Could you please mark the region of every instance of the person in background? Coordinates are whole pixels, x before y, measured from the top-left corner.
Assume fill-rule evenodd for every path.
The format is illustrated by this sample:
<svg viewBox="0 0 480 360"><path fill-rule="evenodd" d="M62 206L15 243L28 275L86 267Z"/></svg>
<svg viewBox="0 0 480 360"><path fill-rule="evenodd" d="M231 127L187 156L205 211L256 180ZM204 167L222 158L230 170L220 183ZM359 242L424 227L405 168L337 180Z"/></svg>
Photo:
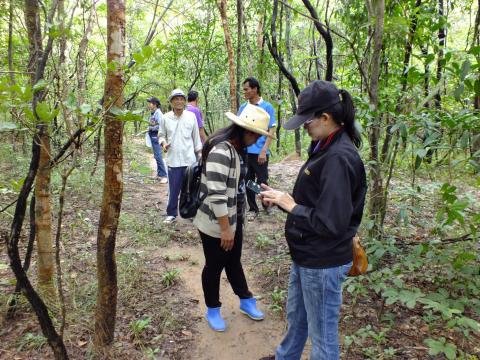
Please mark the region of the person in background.
<svg viewBox="0 0 480 360"><path fill-rule="evenodd" d="M284 126L288 131L303 126L312 140L308 153L308 159L300 170L291 195L262 184L264 191L259 194L267 205L277 205L288 213L285 228L285 234L292 260L288 289L287 310L288 330L283 340L276 350L275 360L299 360L308 336L312 341L310 360L339 360L338 322L342 298L342 284L351 268L353 257L352 241L359 227L362 218L367 187L364 165L357 150L361 145L361 137L355 126L355 113L352 98L346 90L339 90L330 82L315 80L300 93L297 114Z"/></svg>
<svg viewBox="0 0 480 360"><path fill-rule="evenodd" d="M260 136L270 136L268 130L269 114L259 107L248 105L239 117L230 112L226 113L227 117L234 122L230 126L220 129L207 139L202 152L204 163L201 179L200 195L203 199L193 223L197 226L202 241L205 258L205 265L202 272L202 285L207 309L206 318L210 327L216 331L223 331L227 328L220 312L221 304L219 295L221 274L224 269L234 292L240 299L240 311L254 320L264 320L264 315L257 307L256 301L248 287L241 262L241 255L243 236L244 192L239 192L239 184L243 182L246 172L242 165L241 157L246 147L256 142Z"/></svg>
<svg viewBox="0 0 480 360"><path fill-rule="evenodd" d="M188 95L187 99L188 103L186 109L186 110L190 111L194 113L197 120L200 136L202 143L202 145L205 141L207 136L206 135L202 113L198 106L199 96L198 92L194 90L188 91Z"/></svg>
<svg viewBox="0 0 480 360"><path fill-rule="evenodd" d="M160 123L159 130L159 141L167 155L169 192L168 196L167 215L163 223L174 223L178 214L178 206L179 196L186 168L195 162L201 156L202 144L200 139L198 125L194 114L189 111L185 111L186 99L184 92L180 89L174 89L169 98L172 110L164 115Z"/></svg>
<svg viewBox="0 0 480 360"><path fill-rule="evenodd" d="M268 165L270 152L269 149L276 127L275 112L273 106L268 102L262 99L260 85L257 79L253 77L247 77L243 83L243 88L244 98L248 101L241 105L238 111L238 116L242 113L248 104L259 106L269 114L268 136L262 136L253 144L247 148L247 155L246 159L248 168L247 169L246 181L251 180L260 183L268 184ZM249 207L249 211L254 219L258 215L259 209L256 200L256 194L251 190L247 188L247 199ZM268 214L272 208L264 206Z"/></svg>
<svg viewBox="0 0 480 360"><path fill-rule="evenodd" d="M161 184L166 184L168 181L167 176L167 172L165 164L162 157L162 150L160 146L159 141L158 135L160 122L163 116L162 112L160 108L160 102L158 98L154 97L149 97L147 100L148 107L151 112L151 115L149 120L148 135L149 136L154 156L157 166L157 177L160 181Z"/></svg>

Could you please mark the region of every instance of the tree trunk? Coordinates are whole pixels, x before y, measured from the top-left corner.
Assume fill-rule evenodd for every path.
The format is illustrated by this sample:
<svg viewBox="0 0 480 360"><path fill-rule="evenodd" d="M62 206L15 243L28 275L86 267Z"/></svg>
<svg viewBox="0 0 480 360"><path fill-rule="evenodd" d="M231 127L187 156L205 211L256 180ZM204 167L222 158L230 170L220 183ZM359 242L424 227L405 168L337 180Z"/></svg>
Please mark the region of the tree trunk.
<svg viewBox="0 0 480 360"><path fill-rule="evenodd" d="M431 65L426 62L425 61L424 72L424 96L426 99L429 97L430 89L429 91L430 71L430 66ZM425 58L426 60L428 53L428 49L427 45L422 45L421 48L422 56L426 57ZM429 101L426 101L424 105L425 108L429 108Z"/></svg>
<svg viewBox="0 0 480 360"><path fill-rule="evenodd" d="M368 135L370 146L370 173L371 180L369 204L369 215L374 224L371 235L376 236L381 235L381 215L383 212L382 206L383 202L383 182L379 156L379 142L382 115L378 113L378 96L380 72L380 64L382 48L384 27L384 22L385 0L373 0L373 5L372 7L373 13L369 15L375 19L375 29L373 43L373 50L371 58L371 78L369 96L370 109L375 115Z"/></svg>
<svg viewBox="0 0 480 360"><path fill-rule="evenodd" d="M35 196L31 196L29 208L29 227L30 231L29 235L28 242L25 252L24 262L22 267L24 272L27 273L29 269L35 240ZM8 308L6 318L13 318L16 310L16 306L18 302L18 296L20 295L21 287L21 283L17 281L13 295L10 300L8 304Z"/></svg>
<svg viewBox="0 0 480 360"><path fill-rule="evenodd" d="M31 80L31 85L35 84L36 78L36 71L39 60L43 54L42 38L38 0L25 0L25 23L27 30L29 42L29 60L27 68L27 72L29 73Z"/></svg>
<svg viewBox="0 0 480 360"><path fill-rule="evenodd" d="M33 288L21 263L18 247L19 240L25 216L26 208L26 203L30 192L38 169L40 156L40 140L44 128L40 127L38 133L34 137L32 147L32 156L28 172L19 194L12 223L10 232L6 240L7 246L7 250L10 261L10 265L21 290L31 305L39 321L42 331L53 351L55 359L59 360L68 359L68 357L62 338L59 336L54 327L45 304Z"/></svg>
<svg viewBox="0 0 480 360"><path fill-rule="evenodd" d="M395 112L398 113L402 112L402 107L404 103L402 100L402 98L405 94L407 88L408 72L411 57L413 48L413 43L415 35L418 22L418 13L420 10L421 0L416 0L415 6L412 13L410 23L409 30L405 44L404 51L403 68L402 73L400 78L401 88L400 98L397 104ZM391 129L393 125L390 121L390 117L388 116L389 122L386 128L384 141L382 149L381 158L383 164L387 158L390 143L392 136Z"/></svg>
<svg viewBox="0 0 480 360"><path fill-rule="evenodd" d="M444 67L443 63L445 43L446 39L446 30L445 26L441 26L438 32L438 42L439 50L438 48L437 67L436 76L438 84L442 81L443 71L443 67ZM439 87L438 91L435 95L435 107L440 110L441 107L441 92L442 87ZM444 5L443 0L438 0L438 11L439 21L443 21L441 19L444 15Z"/></svg>
<svg viewBox="0 0 480 360"><path fill-rule="evenodd" d="M277 103L277 121L276 132L277 140L276 145L277 153L279 152L281 144L281 140L280 138L282 122L281 115L282 95L281 97L282 91L282 79L283 79L281 70L279 68L278 76L278 80L277 95L276 99ZM282 29L284 9L284 3L281 4L280 17L279 40L280 44L282 41L282 33L283 33ZM283 59L281 52L279 52L279 58Z"/></svg>
<svg viewBox="0 0 480 360"><path fill-rule="evenodd" d="M480 0L478 0L477 8L477 12L475 22L475 29L472 43L472 47L476 46L480 46ZM473 139L471 147L471 153L472 155L480 150L480 132L475 130L472 135ZM475 113L480 114L480 93L474 93L474 109ZM476 81L480 81L480 69L477 68L478 77ZM477 63L480 63L480 55L477 55Z"/></svg>
<svg viewBox="0 0 480 360"><path fill-rule="evenodd" d="M13 1L15 0L10 0L9 3L9 14L8 35L8 65L10 81L11 85L15 83L13 63L13 45L12 41L13 37Z"/></svg>
<svg viewBox="0 0 480 360"><path fill-rule="evenodd" d="M242 40L243 18L243 5L242 0L237 0L237 43L236 66L236 101L237 107L235 112L237 111L240 103L241 83L241 64L242 44Z"/></svg>
<svg viewBox="0 0 480 360"><path fill-rule="evenodd" d="M291 40L290 36L291 32L292 10L287 7L285 10L286 12L285 40L286 42L286 54L287 66L292 69L292 57ZM295 151L297 155L301 158L301 149L302 151L300 129L296 129L294 132L295 142ZM299 95L294 92L293 88L289 91L289 95L292 111L294 115L296 112L296 97Z"/></svg>
<svg viewBox="0 0 480 360"><path fill-rule="evenodd" d="M320 34L324 40L326 48L326 66L325 81L333 81L333 56L332 58L333 50L333 41L330 32L330 30L321 23L320 23L318 15L315 9L309 0L302 0L305 6L308 10L312 18L315 19L314 24Z"/></svg>
<svg viewBox="0 0 480 360"><path fill-rule="evenodd" d="M115 250L116 235L121 207L123 188L123 164L122 141L123 123L117 119L110 111L111 106L122 107L123 101L123 70L125 46L125 0L107 0L107 62L115 65L115 69L108 69L105 82L104 97L104 108L105 112L104 119L105 126L104 137L105 148L104 152L105 166L103 196L97 236L97 278L98 284L94 342L97 347L101 347L111 344L114 338L117 297L117 286Z"/></svg>
<svg viewBox="0 0 480 360"><path fill-rule="evenodd" d="M40 156L38 173L35 182L35 207L36 237L38 257L37 266L37 272L40 288L50 300L54 297L53 279L54 267L54 255L51 230L52 228L52 221L50 201L50 140L47 125L39 125L44 128L39 137L40 142ZM31 72L31 84L32 86L39 80L43 78L44 67L47 59L43 59L43 49L38 0L25 0L25 21L27 28L29 42L30 58L27 71ZM41 91L34 94L33 107L35 110L37 101L41 99L42 95Z"/></svg>
<svg viewBox="0 0 480 360"><path fill-rule="evenodd" d="M35 183L35 210L36 236L38 259L37 263L38 271L38 279L39 287L46 292L45 295L50 297L49 301L54 295L53 279L55 263L52 236L52 221L50 191L50 156L51 152L49 136L46 132L47 127L44 124L44 131L40 138L40 152L39 167Z"/></svg>
<svg viewBox="0 0 480 360"><path fill-rule="evenodd" d="M66 16L65 9L65 0L58 0L58 17L60 34L60 42L58 70L56 75L57 81L57 86L59 90L59 99L57 100L62 102L66 100L69 94L69 86L67 78L66 56L67 42L67 36L65 26L65 20ZM63 111L66 129L69 137L73 136L74 130L74 125L72 117L72 111L64 106L60 105Z"/></svg>
<svg viewBox="0 0 480 360"><path fill-rule="evenodd" d="M93 16L95 8L95 1L92 1L89 15L84 33L79 45L77 59L77 105L79 106L85 102L86 94L86 55L90 32L91 34L93 20ZM84 127L83 115L79 111L77 115L77 120L79 129Z"/></svg>
<svg viewBox="0 0 480 360"><path fill-rule="evenodd" d="M228 56L229 78L229 82L230 84L229 88L230 92L230 104L231 110L235 112L238 108L237 104L236 89L235 73L234 54L231 35L230 30L228 25L227 10L227 0L217 0L217 4L220 14L222 22L222 27L224 32L225 40L226 47Z"/></svg>

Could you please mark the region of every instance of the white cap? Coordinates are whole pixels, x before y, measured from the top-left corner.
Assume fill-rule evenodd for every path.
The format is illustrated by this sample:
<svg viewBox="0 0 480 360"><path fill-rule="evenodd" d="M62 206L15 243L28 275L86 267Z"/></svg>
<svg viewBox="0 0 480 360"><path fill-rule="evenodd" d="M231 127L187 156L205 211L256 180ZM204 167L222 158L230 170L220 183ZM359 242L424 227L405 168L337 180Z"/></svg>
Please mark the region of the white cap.
<svg viewBox="0 0 480 360"><path fill-rule="evenodd" d="M169 101L171 101L173 97L180 96L184 97L186 101L186 99L187 99L185 94L181 89L177 88L178 89L174 89L171 93L170 98L169 96Z"/></svg>

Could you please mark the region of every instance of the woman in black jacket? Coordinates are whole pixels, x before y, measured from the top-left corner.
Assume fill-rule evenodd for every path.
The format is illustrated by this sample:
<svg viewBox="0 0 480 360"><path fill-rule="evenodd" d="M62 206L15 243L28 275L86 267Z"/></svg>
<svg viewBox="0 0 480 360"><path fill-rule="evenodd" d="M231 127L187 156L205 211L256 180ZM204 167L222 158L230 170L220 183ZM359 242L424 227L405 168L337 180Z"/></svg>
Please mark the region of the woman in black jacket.
<svg viewBox="0 0 480 360"><path fill-rule="evenodd" d="M263 184L262 200L269 205L277 205L289 213L284 229L292 260L288 292L287 308L288 332L276 351L276 360L300 359L307 336L311 338L312 346L310 360L339 359L338 327L340 306L342 302L342 284L351 266L353 257L352 240L358 229L362 217L367 186L364 166L357 149L361 144L360 135L354 124L354 107L350 94L329 82L317 80L311 83L300 93L297 114L284 127L288 130L304 126L312 140L307 161L300 170L292 194L275 190Z"/></svg>

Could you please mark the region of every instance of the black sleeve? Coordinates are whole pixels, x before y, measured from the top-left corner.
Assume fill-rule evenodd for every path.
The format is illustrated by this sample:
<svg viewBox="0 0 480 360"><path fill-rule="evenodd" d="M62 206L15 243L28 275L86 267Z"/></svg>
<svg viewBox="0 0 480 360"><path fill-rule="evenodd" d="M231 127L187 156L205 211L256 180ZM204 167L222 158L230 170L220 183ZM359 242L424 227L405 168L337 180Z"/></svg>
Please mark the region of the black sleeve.
<svg viewBox="0 0 480 360"><path fill-rule="evenodd" d="M338 155L336 155L327 160L318 179L316 188L318 192L310 194L315 205L314 208L296 204L291 213L297 218L311 231L323 237L336 237L346 232L349 226L353 211L352 196L352 183L355 179L354 172L345 159Z"/></svg>

